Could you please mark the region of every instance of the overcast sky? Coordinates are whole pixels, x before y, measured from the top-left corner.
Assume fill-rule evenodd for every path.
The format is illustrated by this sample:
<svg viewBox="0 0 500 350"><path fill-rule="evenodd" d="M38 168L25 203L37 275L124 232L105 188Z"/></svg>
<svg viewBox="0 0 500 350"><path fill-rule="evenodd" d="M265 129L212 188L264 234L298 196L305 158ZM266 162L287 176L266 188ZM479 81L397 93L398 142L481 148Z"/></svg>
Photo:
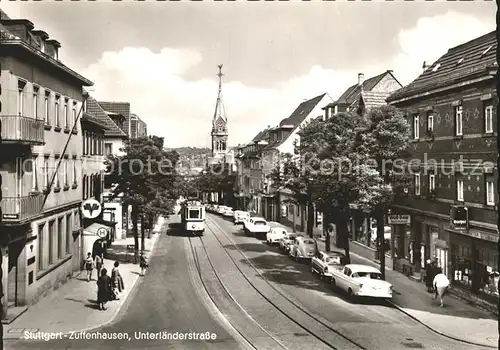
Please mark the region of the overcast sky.
<svg viewBox="0 0 500 350"><path fill-rule="evenodd" d="M62 44L60 56L63 62L95 83L94 95L98 100L129 101L134 112L147 122L149 133L164 136L167 146L209 146L211 123L217 91L216 81L217 65L224 64L224 103L229 123L229 145L245 144L261 129L276 124L291 113L301 101L326 92L335 100L348 87L357 82L357 73L364 73L366 79L391 68L402 84L407 84L420 74L423 60L434 61L452 47L494 30L496 5L493 1L470 2L340 3L328 2L280 3L137 2L133 3L101 2L2 2L0 6L12 18L27 18Z"/></svg>

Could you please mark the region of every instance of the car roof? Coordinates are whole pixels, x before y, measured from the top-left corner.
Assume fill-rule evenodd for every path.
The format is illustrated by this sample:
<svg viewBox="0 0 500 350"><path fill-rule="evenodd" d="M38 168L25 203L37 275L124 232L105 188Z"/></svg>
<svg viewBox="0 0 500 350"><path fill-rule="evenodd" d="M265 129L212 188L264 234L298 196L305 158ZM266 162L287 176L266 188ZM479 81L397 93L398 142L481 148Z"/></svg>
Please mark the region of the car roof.
<svg viewBox="0 0 500 350"><path fill-rule="evenodd" d="M337 251L323 252L325 251L321 252L322 253L326 256L331 257L345 256L345 254L341 252Z"/></svg>
<svg viewBox="0 0 500 350"><path fill-rule="evenodd" d="M347 264L349 265L345 265L345 267L349 268L353 273L360 272L377 273L381 273L378 269L368 265L356 264Z"/></svg>

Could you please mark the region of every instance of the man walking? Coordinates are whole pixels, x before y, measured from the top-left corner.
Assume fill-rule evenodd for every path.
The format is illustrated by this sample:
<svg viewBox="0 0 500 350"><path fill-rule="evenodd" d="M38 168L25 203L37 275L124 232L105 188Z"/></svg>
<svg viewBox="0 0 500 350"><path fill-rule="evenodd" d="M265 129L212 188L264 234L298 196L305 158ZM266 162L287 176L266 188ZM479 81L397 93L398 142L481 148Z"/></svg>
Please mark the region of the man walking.
<svg viewBox="0 0 500 350"><path fill-rule="evenodd" d="M439 295L440 303L440 307L443 307L443 296L450 284L450 283L446 275L442 273L442 269L438 267L437 272L437 273L433 280L433 285L435 290L434 299L436 299Z"/></svg>

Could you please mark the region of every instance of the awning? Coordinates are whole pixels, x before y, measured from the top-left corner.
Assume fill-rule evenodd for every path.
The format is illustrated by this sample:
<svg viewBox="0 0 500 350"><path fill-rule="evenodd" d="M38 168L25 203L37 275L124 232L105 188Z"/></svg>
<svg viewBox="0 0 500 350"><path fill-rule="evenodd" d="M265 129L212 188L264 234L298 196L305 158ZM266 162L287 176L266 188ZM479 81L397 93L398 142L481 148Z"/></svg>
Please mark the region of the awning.
<svg viewBox="0 0 500 350"><path fill-rule="evenodd" d="M85 228L84 229L84 235L90 235L97 236L103 238L107 236L103 234L104 230L109 234L110 232L111 227L98 223L92 223L91 225Z"/></svg>

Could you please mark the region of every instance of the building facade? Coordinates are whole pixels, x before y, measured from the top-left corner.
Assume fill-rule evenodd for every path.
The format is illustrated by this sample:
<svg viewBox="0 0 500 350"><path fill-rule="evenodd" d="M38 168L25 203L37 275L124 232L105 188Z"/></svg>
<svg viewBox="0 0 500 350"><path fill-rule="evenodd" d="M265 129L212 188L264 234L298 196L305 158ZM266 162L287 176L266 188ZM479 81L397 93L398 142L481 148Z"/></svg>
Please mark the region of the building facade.
<svg viewBox="0 0 500 350"><path fill-rule="evenodd" d="M7 307L33 304L69 278L81 265L80 247L81 243L79 210L82 196L81 177L82 131L78 121L83 99L83 87L93 85L90 81L64 65L59 59L58 51L61 45L42 31L34 29L34 24L25 19L11 19L0 10L0 81L1 163L0 169L2 198L0 204L2 210L0 228L4 293Z"/></svg>
<svg viewBox="0 0 500 350"><path fill-rule="evenodd" d="M121 114L113 107L112 103L105 104L108 108L114 111L106 111L100 104L104 102L97 102L94 98L89 97L86 104L86 111L100 121L106 128L104 132L103 152L105 157L112 155L117 156L124 155L122 150L126 145L126 143L129 138L124 130L126 130L127 117ZM111 239L124 239L131 224L131 207L124 203L121 197L111 198L111 191L114 185L108 181L105 176L103 194L104 198L103 215L103 219L109 222L115 223L113 232L115 236ZM126 114L128 109L127 104L120 104L119 107L122 107L122 113Z"/></svg>
<svg viewBox="0 0 500 350"><path fill-rule="evenodd" d="M428 68L415 80L389 97L388 102L405 111L412 130L408 171L412 170L413 186L399 195L393 212L411 215L411 225L395 227L396 253L398 258L408 260L418 272L428 258L437 258L440 266L450 279L455 292L480 297L495 303L498 298L497 282L499 274L497 270L498 259L497 244L498 238L497 221L498 199L496 193L498 174L496 166L497 151L496 110L498 102L495 89L497 68L495 53L497 48L495 31L451 49Z"/></svg>

